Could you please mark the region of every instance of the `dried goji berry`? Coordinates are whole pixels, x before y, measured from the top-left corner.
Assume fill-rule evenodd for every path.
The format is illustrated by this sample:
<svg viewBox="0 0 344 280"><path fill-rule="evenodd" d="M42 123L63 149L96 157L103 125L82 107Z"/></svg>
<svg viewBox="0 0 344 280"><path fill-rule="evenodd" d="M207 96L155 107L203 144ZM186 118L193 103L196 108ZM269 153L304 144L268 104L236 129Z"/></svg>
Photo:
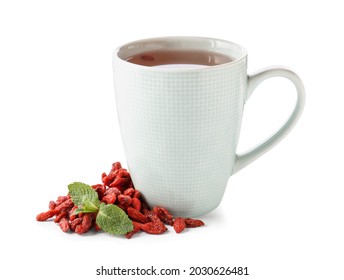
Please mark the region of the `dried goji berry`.
<svg viewBox="0 0 344 280"><path fill-rule="evenodd" d="M66 218L62 218L60 222L59 221L59 225L61 229L63 232L68 232L70 228L70 226L68 220Z"/></svg>
<svg viewBox="0 0 344 280"><path fill-rule="evenodd" d="M127 206L123 206L123 205L118 204L115 206L117 206L123 210L125 212L127 212L127 208L129 208Z"/></svg>
<svg viewBox="0 0 344 280"><path fill-rule="evenodd" d="M120 162L116 162L112 164L112 167L111 171L115 171L121 169L122 167Z"/></svg>
<svg viewBox="0 0 344 280"><path fill-rule="evenodd" d="M116 200L116 194L112 193L110 193L106 195L102 198L102 201L107 203L108 204L114 204L114 203Z"/></svg>
<svg viewBox="0 0 344 280"><path fill-rule="evenodd" d="M109 178L105 172L103 173L102 174L102 181L105 186L107 186L112 182L110 178Z"/></svg>
<svg viewBox="0 0 344 280"><path fill-rule="evenodd" d="M132 201L132 198L129 196L121 194L121 195L118 196L118 198L119 204L124 206L127 207L130 205L131 205Z"/></svg>
<svg viewBox="0 0 344 280"><path fill-rule="evenodd" d="M101 184L94 184L96 185L91 185L91 187L95 190L99 189L97 188L104 186Z"/></svg>
<svg viewBox="0 0 344 280"><path fill-rule="evenodd" d="M56 216L54 220L55 223L59 223L62 219L63 217L64 219L67 215L67 212L61 212L60 214L56 215Z"/></svg>
<svg viewBox="0 0 344 280"><path fill-rule="evenodd" d="M200 220L188 218L185 219L186 227L189 228L193 228L197 227L205 225L204 224L204 222Z"/></svg>
<svg viewBox="0 0 344 280"><path fill-rule="evenodd" d="M93 215L92 213L85 213L85 215L83 216L81 224L77 225L75 228L75 232L79 234L81 234L85 233L90 229L92 225Z"/></svg>
<svg viewBox="0 0 344 280"><path fill-rule="evenodd" d="M85 232L81 224L80 224L76 226L74 231L79 234L83 234Z"/></svg>
<svg viewBox="0 0 344 280"><path fill-rule="evenodd" d="M76 205L69 211L69 219L72 221L78 216L74 214L75 210L79 207Z"/></svg>
<svg viewBox="0 0 344 280"><path fill-rule="evenodd" d="M114 187L118 188L123 194L124 191L127 187L127 185L130 181L131 180L130 177L124 178L118 177L120 178L116 178L113 182L109 184L109 187Z"/></svg>
<svg viewBox="0 0 344 280"><path fill-rule="evenodd" d="M132 221L133 225L133 230L125 235L126 237L126 238L130 239L134 234L140 231L141 231L142 224L134 221Z"/></svg>
<svg viewBox="0 0 344 280"><path fill-rule="evenodd" d="M120 169L116 170L112 170L108 175L110 178L114 179L119 175Z"/></svg>
<svg viewBox="0 0 344 280"><path fill-rule="evenodd" d="M139 191L135 189L134 191L133 198L140 198L141 194Z"/></svg>
<svg viewBox="0 0 344 280"><path fill-rule="evenodd" d="M59 196L56 201L57 206L58 205L62 203L68 199L68 197L66 196Z"/></svg>
<svg viewBox="0 0 344 280"><path fill-rule="evenodd" d="M103 197L106 190L106 186L105 186L102 184L99 184L91 186L97 193L98 194L98 198L101 200Z"/></svg>
<svg viewBox="0 0 344 280"><path fill-rule="evenodd" d="M101 229L95 222L94 224L94 228L97 232L101 230Z"/></svg>
<svg viewBox="0 0 344 280"><path fill-rule="evenodd" d="M160 234L164 233L167 229L163 223L161 222L148 222L150 223L142 224L141 228L142 230L143 231L150 234Z"/></svg>
<svg viewBox="0 0 344 280"><path fill-rule="evenodd" d="M130 174L129 173L126 169L122 168L118 170L118 177L121 178L130 178Z"/></svg>
<svg viewBox="0 0 344 280"><path fill-rule="evenodd" d="M49 204L49 210L54 210L56 207L56 203L54 201L50 201Z"/></svg>
<svg viewBox="0 0 344 280"><path fill-rule="evenodd" d="M116 194L114 195L118 196L122 194L117 188L110 188L112 187L108 188L105 192L104 195L112 194Z"/></svg>
<svg viewBox="0 0 344 280"><path fill-rule="evenodd" d="M151 222L158 222L162 223L162 222L156 213L150 210L144 210L144 212L146 216Z"/></svg>
<svg viewBox="0 0 344 280"><path fill-rule="evenodd" d="M83 228L85 232L89 230L91 228L94 215L93 213L85 213L83 217L82 223L81 225Z"/></svg>
<svg viewBox="0 0 344 280"><path fill-rule="evenodd" d="M36 220L39 221L45 221L50 218L51 218L56 215L57 211L55 209L53 210L49 210L45 212L41 213L36 216Z"/></svg>
<svg viewBox="0 0 344 280"><path fill-rule="evenodd" d="M154 56L149 55L145 54L144 54L140 56L141 59L147 61L154 61L155 60Z"/></svg>
<svg viewBox="0 0 344 280"><path fill-rule="evenodd" d="M134 188L130 188L126 189L123 193L125 195L129 195L127 196L133 197L133 196L135 192Z"/></svg>
<svg viewBox="0 0 344 280"><path fill-rule="evenodd" d="M102 182L103 182L105 186L109 186L115 179L119 172L119 170L117 170L113 172L112 171L108 174L110 175L106 175L106 173L103 173L102 176Z"/></svg>
<svg viewBox="0 0 344 280"><path fill-rule="evenodd" d="M72 221L70 221L70 229L74 231L77 225L81 224L83 219L84 218L76 218Z"/></svg>
<svg viewBox="0 0 344 280"><path fill-rule="evenodd" d="M109 177L105 175L105 176L102 177L102 181L105 186L108 186L112 181L109 180L111 179L107 178Z"/></svg>
<svg viewBox="0 0 344 280"><path fill-rule="evenodd" d="M68 211L73 208L74 204L71 199L68 199L66 200L60 204L56 206L56 208L54 210L59 213L63 212Z"/></svg>
<svg viewBox="0 0 344 280"><path fill-rule="evenodd" d="M132 198L132 206L135 210L140 211L141 209L141 201L137 198Z"/></svg>
<svg viewBox="0 0 344 280"><path fill-rule="evenodd" d="M186 226L185 219L180 217L178 217L174 219L174 221L173 226L176 233L178 233L182 232L185 228Z"/></svg>
<svg viewBox="0 0 344 280"><path fill-rule="evenodd" d="M162 207L158 206L157 206L153 208L154 213L157 214L161 221L171 226L173 225L173 217L169 212L168 210Z"/></svg>
<svg viewBox="0 0 344 280"><path fill-rule="evenodd" d="M127 209L127 213L128 215L131 219L140 223L148 223L150 220L147 216L136 210L132 207L128 207Z"/></svg>

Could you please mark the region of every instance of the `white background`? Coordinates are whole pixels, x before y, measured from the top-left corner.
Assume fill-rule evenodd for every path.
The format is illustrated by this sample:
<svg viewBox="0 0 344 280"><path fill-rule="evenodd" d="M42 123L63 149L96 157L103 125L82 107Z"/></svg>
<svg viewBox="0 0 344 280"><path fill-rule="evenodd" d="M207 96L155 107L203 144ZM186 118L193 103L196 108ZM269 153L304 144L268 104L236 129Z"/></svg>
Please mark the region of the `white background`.
<svg viewBox="0 0 344 280"><path fill-rule="evenodd" d="M0 105L1 239L1 279L130 279L130 277L101 277L95 275L95 268L119 266L125 268L138 267L177 268L188 271L190 266L248 266L250 276L233 278L240 279L344 279L344 254L343 127L344 107L343 76L344 50L343 33L344 19L340 1L198 1L191 0L157 1L46 1L0 1ZM288 66L296 71L304 81L307 97L305 111L296 127L284 141L267 154L231 178L221 205L213 212L203 217L206 227L186 231L178 236L173 230L161 236L141 234L130 240L102 233L84 235L64 234L54 222L39 223L35 221L36 214L46 210L49 201L67 192L67 185L75 180L91 184L98 183L102 172L108 172L113 161L121 161L126 165L116 116L111 61L112 50L123 43L142 38L168 35L186 35L214 37L233 41L245 46L249 54L249 73L269 65L279 64ZM284 79L275 79L264 83L255 91L246 106L239 151L245 150L271 134L287 117L295 101L295 89ZM186 273L175 279L192 279ZM225 276L213 277L208 279L232 279ZM137 276L135 279L153 279Z"/></svg>

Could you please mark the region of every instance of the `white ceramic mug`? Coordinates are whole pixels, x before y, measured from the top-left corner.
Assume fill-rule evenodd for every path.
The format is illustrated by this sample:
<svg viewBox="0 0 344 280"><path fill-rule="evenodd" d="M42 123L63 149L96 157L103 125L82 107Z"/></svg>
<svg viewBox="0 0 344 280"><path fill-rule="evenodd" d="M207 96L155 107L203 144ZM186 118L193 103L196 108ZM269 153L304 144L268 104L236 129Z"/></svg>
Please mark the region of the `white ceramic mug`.
<svg viewBox="0 0 344 280"><path fill-rule="evenodd" d="M261 70L251 75L247 75L247 53L244 48L234 43L218 39L195 37L163 37L135 41L122 46L113 52L113 62L116 99L119 121L127 162L134 184L144 195L150 205L160 205L166 207L176 216L193 217L205 214L216 208L220 203L230 176L246 166L273 147L289 133L301 115L305 101L305 91L301 80L294 72L282 67L272 67ZM293 83L297 91L297 102L288 120L282 127L263 143L243 154L236 154L244 106L254 89L263 81L272 77L285 77ZM164 68L143 66L125 61L131 56L145 52L165 49L174 50L192 50L218 52L230 56L234 61L218 65L193 68Z"/></svg>

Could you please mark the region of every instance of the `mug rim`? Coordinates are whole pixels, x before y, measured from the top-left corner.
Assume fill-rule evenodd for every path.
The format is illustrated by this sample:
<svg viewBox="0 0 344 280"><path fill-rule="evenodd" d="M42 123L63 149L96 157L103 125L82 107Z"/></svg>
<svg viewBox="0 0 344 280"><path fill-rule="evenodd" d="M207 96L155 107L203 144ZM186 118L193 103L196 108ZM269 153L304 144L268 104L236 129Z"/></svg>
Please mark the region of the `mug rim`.
<svg viewBox="0 0 344 280"><path fill-rule="evenodd" d="M231 41L209 37L193 36L163 36L161 37L154 37L136 40L129 42L118 47L113 51L113 62L123 63L132 67L144 69L150 71L168 72L193 71L198 71L208 69L212 69L226 67L236 64L247 58L247 52L245 48L238 44ZM135 52L135 45L143 45L145 44L154 48L154 46L162 46L157 44L156 42L177 42L181 43L185 42L192 43L194 41L193 43L200 42L200 41L207 42L212 44L212 48L206 50L210 51L214 51L215 49L219 49L223 50L225 49L237 52L237 56L232 61L216 65L204 65L204 67L190 68L185 67L171 68L166 67L166 68L155 67L142 65L130 62L126 60L131 55L127 55L134 49ZM227 55L233 58L233 56L223 51L217 51L223 54ZM140 51L136 52L140 54ZM219 45L222 46L220 49Z"/></svg>

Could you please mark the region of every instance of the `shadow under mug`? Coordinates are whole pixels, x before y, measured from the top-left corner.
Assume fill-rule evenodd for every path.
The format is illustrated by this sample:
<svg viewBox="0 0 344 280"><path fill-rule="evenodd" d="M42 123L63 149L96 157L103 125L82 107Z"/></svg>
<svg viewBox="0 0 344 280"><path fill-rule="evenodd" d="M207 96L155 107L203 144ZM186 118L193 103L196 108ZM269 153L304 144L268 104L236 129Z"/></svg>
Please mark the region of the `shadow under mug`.
<svg viewBox="0 0 344 280"><path fill-rule="evenodd" d="M113 60L116 101L119 123L127 162L135 187L143 193L150 206L160 205L166 207L174 216L195 217L208 213L217 207L221 201L230 176L245 167L277 144L289 133L300 117L305 103L305 91L301 80L295 73L285 67L270 67L249 75L247 73L247 53L244 48L234 43L219 39L196 37L161 37L136 41L123 45L114 51ZM242 154L236 154L244 106L254 90L262 81L273 77L283 77L289 79L295 86L297 93L297 101L289 119L268 139L254 148ZM232 61L212 66L205 66L194 68L165 68L145 66L129 62L129 58L146 52L165 51L197 51L221 53L230 57Z"/></svg>

